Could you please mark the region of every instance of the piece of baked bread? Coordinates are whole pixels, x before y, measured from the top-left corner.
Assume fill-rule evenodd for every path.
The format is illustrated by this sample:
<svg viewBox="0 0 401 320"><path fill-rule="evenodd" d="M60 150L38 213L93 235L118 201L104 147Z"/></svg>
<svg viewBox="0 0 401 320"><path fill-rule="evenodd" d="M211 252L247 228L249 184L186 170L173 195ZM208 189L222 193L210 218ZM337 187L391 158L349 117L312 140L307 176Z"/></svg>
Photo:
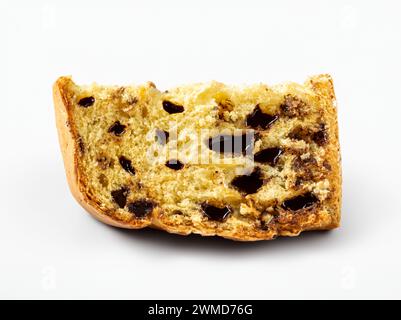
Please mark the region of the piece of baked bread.
<svg viewBox="0 0 401 320"><path fill-rule="evenodd" d="M216 82L181 86L161 93L152 82L137 86L78 86L68 77L59 77L54 86L54 99L58 132L68 180L72 193L82 206L98 219L113 226L136 229L149 226L184 235L195 233L207 236L214 235L237 240L253 240L272 239L278 236L295 236L305 230L331 229L339 226L341 198L341 176L336 104L332 80L328 74L310 77L304 84L290 83L273 86L261 84L242 87L229 86Z"/></svg>

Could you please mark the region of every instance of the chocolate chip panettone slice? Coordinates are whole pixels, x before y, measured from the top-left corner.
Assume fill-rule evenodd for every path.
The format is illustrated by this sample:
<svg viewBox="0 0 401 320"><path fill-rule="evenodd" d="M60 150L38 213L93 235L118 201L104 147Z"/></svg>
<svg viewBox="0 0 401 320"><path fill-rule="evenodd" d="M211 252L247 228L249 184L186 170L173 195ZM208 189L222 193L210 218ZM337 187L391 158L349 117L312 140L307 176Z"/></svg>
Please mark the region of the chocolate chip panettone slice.
<svg viewBox="0 0 401 320"><path fill-rule="evenodd" d="M332 80L327 74L309 78L303 85L292 83L270 86L261 84L242 87L229 86L216 82L183 86L162 92L152 83L136 86L78 86L68 77L59 77L54 86L54 98L58 131L68 180L72 193L82 206L98 219L113 226L136 229L148 226L179 234L197 233L205 236L214 235L237 240L253 240L272 239L279 235L294 236L305 230L332 229L340 224L341 178L336 105Z"/></svg>

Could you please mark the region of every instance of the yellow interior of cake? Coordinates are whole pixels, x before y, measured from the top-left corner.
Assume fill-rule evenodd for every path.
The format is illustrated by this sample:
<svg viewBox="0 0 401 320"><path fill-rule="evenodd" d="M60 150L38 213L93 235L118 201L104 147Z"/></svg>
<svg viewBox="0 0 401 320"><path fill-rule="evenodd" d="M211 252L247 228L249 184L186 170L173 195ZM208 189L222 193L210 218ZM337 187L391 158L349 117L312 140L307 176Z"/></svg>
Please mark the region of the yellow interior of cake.
<svg viewBox="0 0 401 320"><path fill-rule="evenodd" d="M189 225L194 228L217 224L202 212L201 205L206 202L218 207L229 206L232 211L224 222L224 228L235 229L259 227L270 220L284 201L309 192L319 200L321 214L331 215L332 208L324 203L332 190L329 177L331 164L326 150L335 135L333 125L328 118L328 110L333 107L307 86L294 83L272 86L261 84L239 87L229 86L216 82L183 86L162 92L151 83L138 86L102 86L95 84L88 86L77 86L71 80L69 86L72 120L75 126L77 143L80 150L78 160L80 175L86 183L85 190L104 210L112 210L114 217L122 221L129 221L135 218L131 212L117 203L112 195L113 191L126 187L126 203L147 199L156 205L171 224ZM210 149L206 140L222 132L235 134L248 133L255 134L253 154L265 149L276 147L281 149L282 153L275 164L253 162L253 158L242 154L223 154ZM260 169L263 184L255 193L247 194L232 186L234 177L251 173L256 167ZM267 128L253 128L247 125L247 118L258 106L264 114L279 117ZM162 105L164 101L183 107L183 112L169 114ZM178 159L184 166L176 171L166 166L166 160ZM121 156L130 161L135 173L124 170L120 162ZM284 107L287 98L291 100L296 114L288 114ZM157 139L157 132L168 132L168 140L162 142ZM321 143L312 138L323 129L325 141ZM79 103L88 98L93 98L93 104L84 107ZM112 127L117 124L117 135Z"/></svg>

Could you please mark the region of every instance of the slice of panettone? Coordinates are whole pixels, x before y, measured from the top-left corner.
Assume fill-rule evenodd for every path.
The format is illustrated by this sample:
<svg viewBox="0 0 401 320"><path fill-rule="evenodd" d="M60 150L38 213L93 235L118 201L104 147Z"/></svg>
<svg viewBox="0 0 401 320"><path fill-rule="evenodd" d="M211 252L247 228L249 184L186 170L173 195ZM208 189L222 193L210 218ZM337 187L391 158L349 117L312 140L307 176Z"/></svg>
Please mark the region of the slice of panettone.
<svg viewBox="0 0 401 320"><path fill-rule="evenodd" d="M306 230L331 229L339 226L341 198L341 175L336 104L332 80L328 74L310 77L304 84L290 83L272 86L261 84L239 87L225 85L217 82L181 86L161 93L152 83L136 86L78 86L68 77L59 77L54 86L54 98L58 131L69 185L74 196L82 206L98 219L113 226L136 229L149 226L180 234L216 235L237 240L255 240L272 239L278 236L295 236Z"/></svg>

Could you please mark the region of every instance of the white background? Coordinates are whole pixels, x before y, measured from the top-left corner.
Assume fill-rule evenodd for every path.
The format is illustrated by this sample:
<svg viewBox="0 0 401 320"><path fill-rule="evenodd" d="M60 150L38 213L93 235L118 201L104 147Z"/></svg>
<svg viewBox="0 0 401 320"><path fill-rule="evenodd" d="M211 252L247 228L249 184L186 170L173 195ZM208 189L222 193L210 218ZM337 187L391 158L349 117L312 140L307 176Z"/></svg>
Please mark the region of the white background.
<svg viewBox="0 0 401 320"><path fill-rule="evenodd" d="M276 299L281 298L401 298L401 175L400 171L401 103L401 1L190 1L38 1L1 1L0 5L0 86L1 90L0 221L0 298L169 298L173 299L198 298ZM183 83L216 80L234 84L264 82L270 84L287 80L302 81L309 75L329 72L334 78L339 107L339 118L343 163L343 226L335 231L309 233L296 238L284 238L269 242L239 243L217 238L181 237L150 230L126 231L104 225L94 220L73 200L67 186L56 134L51 91L52 84L58 76L72 74L77 83L129 84L151 80L162 90Z"/></svg>

